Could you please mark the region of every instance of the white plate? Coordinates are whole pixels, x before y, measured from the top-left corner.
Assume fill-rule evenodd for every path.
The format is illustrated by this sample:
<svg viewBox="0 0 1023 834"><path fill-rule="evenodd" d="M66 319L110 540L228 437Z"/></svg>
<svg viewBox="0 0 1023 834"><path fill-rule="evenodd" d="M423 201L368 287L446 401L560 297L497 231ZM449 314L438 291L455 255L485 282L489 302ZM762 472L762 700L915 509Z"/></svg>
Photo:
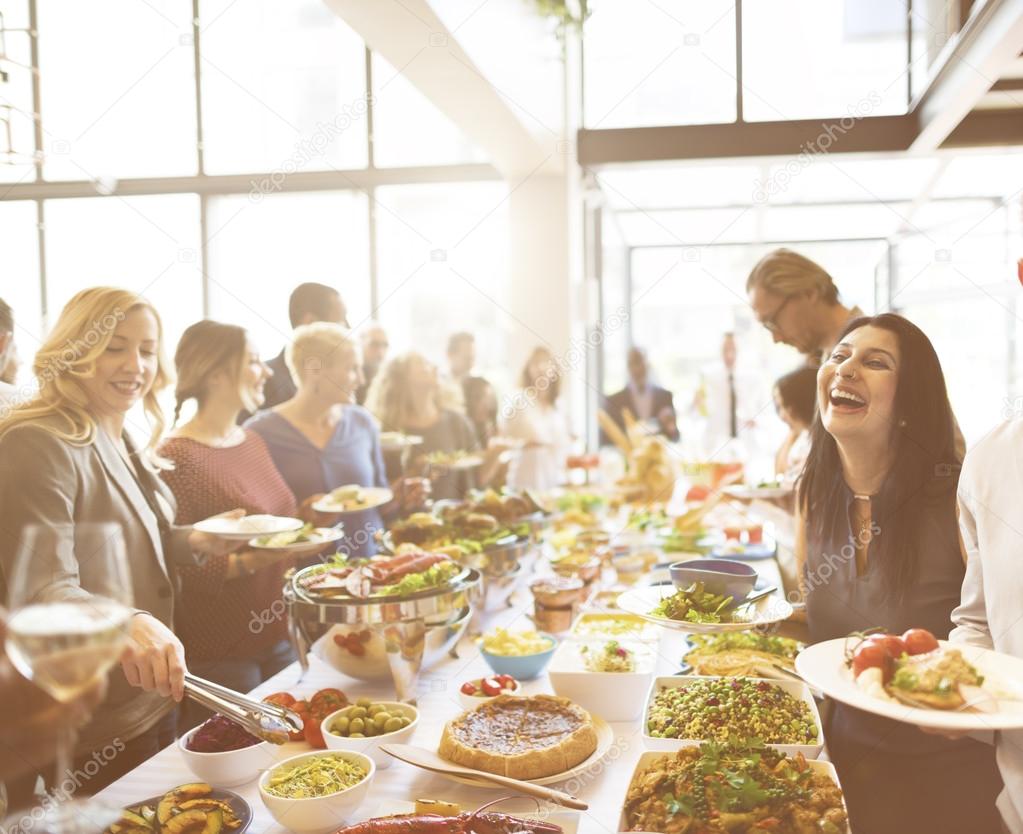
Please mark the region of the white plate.
<svg viewBox="0 0 1023 834"><path fill-rule="evenodd" d="M628 785L630 787L641 771L645 770L662 757L671 754L658 752L645 752L639 758L631 776ZM828 775L837 786L841 788L836 769L830 761L811 760L807 762L811 770ZM630 831L627 824L624 807L628 791L627 787L626 793L622 798L622 813L616 830L620 832ZM634 834L659 834L656 832L639 831ZM844 829L848 832L848 823ZM844 795L842 804L845 804Z"/></svg>
<svg viewBox="0 0 1023 834"><path fill-rule="evenodd" d="M654 615L650 613L664 597L673 595L677 589L669 584L634 588L621 594L617 599L618 608L664 627L689 633L718 633L744 631L756 626L765 625L786 620L791 616L793 610L790 602L773 595L762 598L748 606L740 606L733 615L738 621L723 623L691 623Z"/></svg>
<svg viewBox="0 0 1023 834"><path fill-rule="evenodd" d="M975 731L1023 728L1023 700L999 700L999 711L992 713L962 712L917 708L873 696L858 687L844 660L846 638L838 638L807 647L796 658L796 670L810 685L836 700L867 712L901 722L937 729ZM959 649L967 661L976 667L985 678L985 688L994 691L998 689L1008 690L1023 698L1023 660L978 647L939 641L939 645Z"/></svg>
<svg viewBox="0 0 1023 834"><path fill-rule="evenodd" d="M193 525L194 530L215 535L225 539L247 541L253 537L297 530L305 525L301 519L259 514L255 514L236 518L212 517L198 522Z"/></svg>
<svg viewBox="0 0 1023 834"><path fill-rule="evenodd" d="M608 753L614 741L614 732L608 723L600 717L591 715L597 737L597 748L588 758L574 767L561 773L527 781L539 785L546 785L566 781L594 766ZM508 789L494 783L467 776L447 773L440 773L445 777L457 782L475 787L479 787L507 791Z"/></svg>
<svg viewBox="0 0 1023 834"><path fill-rule="evenodd" d="M512 815L524 819L540 821L560 826L565 834L578 834L580 812L566 809L539 813L534 802L524 797L510 797L506 802L502 802L487 809L486 813L496 813ZM414 813L414 803L398 800L386 800L373 812L373 817ZM479 802L474 808L464 802L459 802L463 812L472 812L485 803ZM448 801L444 796L419 797ZM558 807L551 805L547 806L551 808Z"/></svg>
<svg viewBox="0 0 1023 834"><path fill-rule="evenodd" d="M250 539L248 545L254 549L261 550L273 550L288 551L294 553L302 553L318 551L328 543L341 540L344 536L343 527L339 525L338 527L323 527L315 528L314 531L318 536L316 540L286 545L274 546L260 543L268 536L261 536Z"/></svg>
<svg viewBox="0 0 1023 834"><path fill-rule="evenodd" d="M416 435L410 435L399 432L381 432L380 437L380 441L382 449L387 450L398 450L413 446L420 445L423 443L423 437Z"/></svg>
<svg viewBox="0 0 1023 834"><path fill-rule="evenodd" d="M743 485L725 486L721 491L730 497L742 500L769 499L776 499L786 497L794 491L791 486L765 487L759 487Z"/></svg>
<svg viewBox="0 0 1023 834"><path fill-rule="evenodd" d="M824 742L824 734L820 717L814 698L806 684L799 681L756 678L744 676L746 680L767 683L786 692L794 698L806 703L817 729L817 743L793 744L772 743L767 745L792 757L801 752L806 759L815 759L820 755ZM712 676L678 675L655 677L648 692L642 715L641 731L644 744L650 749L670 752L686 747L698 746L713 739L677 739L653 737L647 734L647 717L656 693L662 688L679 689L695 681L716 679Z"/></svg>
<svg viewBox="0 0 1023 834"><path fill-rule="evenodd" d="M355 507L348 502L339 503L334 501L329 492L311 506L317 512L329 513L333 514L355 512L376 508L393 500L394 495L390 489L374 487L361 487L363 501Z"/></svg>
<svg viewBox="0 0 1023 834"><path fill-rule="evenodd" d="M452 470L456 471L473 469L481 466L483 462L482 456L474 455L467 455L450 462L432 462L427 456L426 465L430 468L438 470Z"/></svg>

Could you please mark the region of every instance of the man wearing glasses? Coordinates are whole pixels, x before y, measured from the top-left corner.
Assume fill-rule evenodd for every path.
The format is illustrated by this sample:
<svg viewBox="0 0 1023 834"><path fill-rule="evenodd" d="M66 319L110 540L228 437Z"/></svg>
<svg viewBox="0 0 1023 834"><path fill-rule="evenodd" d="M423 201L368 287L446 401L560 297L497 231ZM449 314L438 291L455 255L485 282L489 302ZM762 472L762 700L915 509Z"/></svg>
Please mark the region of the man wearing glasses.
<svg viewBox="0 0 1023 834"><path fill-rule="evenodd" d="M838 291L831 276L819 265L798 253L782 248L769 253L756 264L747 281L747 290L751 306L758 321L768 329L775 341L787 344L806 354L812 364L819 364L837 341L846 323L864 313L857 307L847 308L839 300Z"/></svg>

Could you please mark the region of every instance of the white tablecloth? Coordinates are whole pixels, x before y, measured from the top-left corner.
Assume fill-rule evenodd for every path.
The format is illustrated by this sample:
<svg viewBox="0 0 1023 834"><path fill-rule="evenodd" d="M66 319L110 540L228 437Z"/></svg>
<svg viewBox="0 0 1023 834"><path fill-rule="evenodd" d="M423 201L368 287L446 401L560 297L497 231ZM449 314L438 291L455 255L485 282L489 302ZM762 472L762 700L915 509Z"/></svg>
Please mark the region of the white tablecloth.
<svg viewBox="0 0 1023 834"><path fill-rule="evenodd" d="M608 755L576 779L553 786L579 796L589 804L589 810L578 812L578 831L584 834L616 832L624 796L637 759L645 752L638 721L611 724L616 737ZM377 771L367 798L349 822L355 822L375 816L408 811L394 804L422 798L454 800L468 810L507 794L507 790L474 788L397 761L389 768ZM445 722L461 713L457 690L464 681L486 675L490 670L468 637L459 644L460 658L445 658L443 663L421 674L419 688L420 726L409 743L436 750ZM174 744L105 789L99 796L122 806L156 795L178 785L195 779ZM342 689L351 700L362 695L384 701L395 697L389 682L356 682L311 656L311 669L301 681L297 662L252 691L257 698L283 689L297 696L309 696L322 687L333 686ZM248 834L282 834L287 830L269 816L254 781L232 789L248 802L255 814ZM682 633L664 631L657 652L657 675L676 674L684 648ZM487 626L499 625L530 628L523 605L488 617ZM525 694L552 693L547 675L524 684ZM309 751L305 743L288 743L277 751L281 758ZM777 582L777 567L772 559L754 563L763 575Z"/></svg>

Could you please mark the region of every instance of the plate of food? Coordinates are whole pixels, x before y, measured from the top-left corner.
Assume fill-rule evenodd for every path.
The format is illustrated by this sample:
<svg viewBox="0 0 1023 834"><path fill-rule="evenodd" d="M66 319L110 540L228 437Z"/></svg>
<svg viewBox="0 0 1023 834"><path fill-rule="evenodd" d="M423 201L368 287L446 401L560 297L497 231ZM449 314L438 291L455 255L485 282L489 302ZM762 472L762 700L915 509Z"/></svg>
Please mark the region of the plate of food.
<svg viewBox="0 0 1023 834"><path fill-rule="evenodd" d="M253 514L235 518L222 516L215 516L195 523L192 528L199 532L211 534L229 540L247 541L256 536L270 535L299 530L305 525L301 519L263 514Z"/></svg>
<svg viewBox="0 0 1023 834"><path fill-rule="evenodd" d="M369 834L388 831L400 832L469 831L468 824L473 815L480 826L471 830L491 832L514 832L518 834L577 834L579 823L579 813L562 809L551 811L539 808L535 801L522 797L509 797L474 806L466 806L444 799L418 799L413 802L396 800L383 802L375 811L372 818L348 827L341 828L334 834Z"/></svg>
<svg viewBox="0 0 1023 834"><path fill-rule="evenodd" d="M376 557L366 560L350 562L343 558L307 569L294 580L306 596L344 598L403 597L448 586L466 576L470 571L444 554L413 550L396 556Z"/></svg>
<svg viewBox="0 0 1023 834"><path fill-rule="evenodd" d="M313 503L312 508L318 512L328 513L332 514L353 512L375 508L390 502L395 497L390 489L378 487L364 487L357 485L346 485L337 488L326 494L317 501Z"/></svg>
<svg viewBox="0 0 1023 834"><path fill-rule="evenodd" d="M605 756L614 742L614 732L604 720L591 714L567 698L548 695L523 696L501 695L445 724L437 754L445 760L467 767L544 785L565 781L595 764ZM489 782L455 774L444 774L450 779L477 787L501 788Z"/></svg>
<svg viewBox="0 0 1023 834"><path fill-rule="evenodd" d="M401 450L423 444L423 439L421 436L408 434L396 431L385 431L380 433L380 442L382 449L386 451Z"/></svg>
<svg viewBox="0 0 1023 834"><path fill-rule="evenodd" d="M402 545L411 544L426 549L453 548L465 555L482 552L487 549L528 540L532 531L528 521L503 523L489 513L473 512L446 513L444 519L433 513L416 512L392 524L384 535L382 543L388 549L395 550Z"/></svg>
<svg viewBox="0 0 1023 834"><path fill-rule="evenodd" d="M845 834L849 831L847 810L837 774L831 762L807 759L800 754L788 755L753 740L722 743L709 743L668 753L646 752L639 757L627 790L617 831L637 832L695 831L704 832L751 831L810 831L822 834ZM757 826L759 821L777 820L774 824Z"/></svg>
<svg viewBox="0 0 1023 834"><path fill-rule="evenodd" d="M742 677L734 678L689 676L656 677L647 696L643 722L643 742L649 749L672 750L705 742L721 742L733 737L745 739L756 737L764 743L792 755L800 753L809 758L816 758L822 750L824 737L818 710L809 688L799 680L784 681Z"/></svg>
<svg viewBox="0 0 1023 834"><path fill-rule="evenodd" d="M253 815L250 806L236 793L221 789L215 789L207 783L196 782L181 785L162 794L127 806L122 812L120 819L104 830L103 834L243 834L250 825Z"/></svg>
<svg viewBox="0 0 1023 834"><path fill-rule="evenodd" d="M280 533L258 536L249 540L248 545L256 550L282 550L294 553L306 553L319 551L327 544L341 540L344 536L343 527L314 527L310 522L299 529Z"/></svg>
<svg viewBox="0 0 1023 834"><path fill-rule="evenodd" d="M749 631L702 635L688 635L687 642L689 647L683 658L683 672L702 676L737 676L774 677L772 669L783 670L778 676L788 679L784 671L795 672L795 657L805 647L799 641L775 635Z"/></svg>
<svg viewBox="0 0 1023 834"><path fill-rule="evenodd" d="M711 593L704 590L701 583L695 583L685 588L676 588L671 585L655 585L634 588L623 593L616 600L620 609L667 628L702 634L743 631L788 619L794 610L787 601L774 595L766 596L736 605L730 597Z"/></svg>
<svg viewBox="0 0 1023 834"><path fill-rule="evenodd" d="M937 640L925 629L912 629L901 635L860 635L826 641L807 647L796 658L796 671L806 682L838 701L876 715L919 726L956 731L1023 729L1023 660L980 647Z"/></svg>
<svg viewBox="0 0 1023 834"><path fill-rule="evenodd" d="M477 453L465 450L444 451L438 450L425 455L425 461L430 468L441 470L467 470L476 468L482 465L483 457Z"/></svg>
<svg viewBox="0 0 1023 834"><path fill-rule="evenodd" d="M728 496L740 500L767 500L784 498L794 491L792 486L783 484L780 480L765 480L752 485L748 484L739 484L722 487L722 492Z"/></svg>

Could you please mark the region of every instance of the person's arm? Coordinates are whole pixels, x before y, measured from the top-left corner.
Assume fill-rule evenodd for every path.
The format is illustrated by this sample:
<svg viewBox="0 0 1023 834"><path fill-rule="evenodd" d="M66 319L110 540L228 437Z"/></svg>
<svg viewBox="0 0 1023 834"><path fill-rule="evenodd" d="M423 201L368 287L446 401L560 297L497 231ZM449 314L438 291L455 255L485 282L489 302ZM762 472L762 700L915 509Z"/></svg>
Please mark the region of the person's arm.
<svg viewBox="0 0 1023 834"><path fill-rule="evenodd" d="M667 400L666 405L659 410L656 416L661 429L664 434L670 441L675 442L679 441L680 437L680 433L677 424L677 417L673 402L673 394L665 389Z"/></svg>
<svg viewBox="0 0 1023 834"><path fill-rule="evenodd" d="M993 649L993 641L989 626L984 588L983 560L979 550L975 509L968 484L961 480L958 498L959 524L962 545L966 559L966 570L962 588L960 605L953 611L951 617L954 627L949 637L950 641L970 644Z"/></svg>

